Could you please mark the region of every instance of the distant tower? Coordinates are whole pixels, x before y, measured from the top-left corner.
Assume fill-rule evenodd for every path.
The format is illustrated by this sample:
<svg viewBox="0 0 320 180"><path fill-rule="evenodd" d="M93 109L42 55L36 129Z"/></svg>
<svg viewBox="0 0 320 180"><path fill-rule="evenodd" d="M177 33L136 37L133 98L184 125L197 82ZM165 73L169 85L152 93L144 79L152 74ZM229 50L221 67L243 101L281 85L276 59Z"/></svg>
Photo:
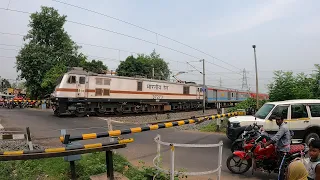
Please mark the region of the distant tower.
<svg viewBox="0 0 320 180"><path fill-rule="evenodd" d="M244 68L243 70L242 85L242 90L249 90L248 83L247 82L247 78L246 71Z"/></svg>

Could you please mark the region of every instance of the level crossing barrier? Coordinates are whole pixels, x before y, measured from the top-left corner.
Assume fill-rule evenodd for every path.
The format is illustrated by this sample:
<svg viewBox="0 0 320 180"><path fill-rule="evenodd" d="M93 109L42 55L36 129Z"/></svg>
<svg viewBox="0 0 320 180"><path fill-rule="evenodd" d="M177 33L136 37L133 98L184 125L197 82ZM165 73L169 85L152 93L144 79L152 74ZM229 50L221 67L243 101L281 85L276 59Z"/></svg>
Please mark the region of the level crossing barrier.
<svg viewBox="0 0 320 180"><path fill-rule="evenodd" d="M153 160L153 164L158 170L170 175L170 180L174 180L175 175L189 175L194 176L199 175L203 175L215 173L217 172L217 180L220 180L221 176L222 159L223 143L221 140L218 144L182 144L165 142L161 141L161 136L158 134L154 139L154 140L157 144L157 154L155 158ZM219 148L218 159L218 167L215 169L210 171L198 172L181 172L175 171L175 147L190 148L212 148L217 147ZM161 154L161 145L169 146L171 147L170 156L171 161L170 162L170 170L166 170L159 167Z"/></svg>
<svg viewBox="0 0 320 180"><path fill-rule="evenodd" d="M105 151L106 153L106 160L107 174L110 180L114 180L113 170L113 161L112 150L121 148L125 148L127 143L135 141L131 138L127 139L120 139L117 141L106 143L101 143L80 145L74 145L66 147L54 148L49 148L40 150L18 151L4 151L0 152L0 161L24 160L39 159L45 158L60 157L68 157L76 155L85 154L89 153ZM74 161L70 161L70 165L72 177L72 179L76 179L75 168ZM66 142L70 135L65 135Z"/></svg>
<svg viewBox="0 0 320 180"><path fill-rule="evenodd" d="M113 157L112 150L126 147L126 144L133 142L134 140L133 138L125 139L121 139L119 138L109 143L82 144L78 143L71 143L68 139L71 135L66 133L66 130L61 130L61 134L62 134L65 140L63 143L65 147L51 148L37 150L33 150L31 139L31 134L28 126L25 131L9 130L0 130L0 133L5 133L0 135L0 139L6 140L27 139L31 144L29 142L29 150L7 151L0 151L0 161L25 160L37 159L57 157L64 157L64 160L70 162L71 178L76 179L75 165L75 161L81 159L80 155L88 153L106 151L106 159L107 175L110 180L114 180L113 167ZM12 129L11 127L7 129Z"/></svg>
<svg viewBox="0 0 320 180"><path fill-rule="evenodd" d="M211 120L218 119L224 117L229 117L241 115L245 115L245 112L233 112L231 113L221 114L209 116L207 116L195 118L171 122L161 123L153 125L149 125L142 127L137 127L128 129L118 130L112 130L107 132L95 133L84 134L77 136L71 136L69 139L70 142L75 141L91 139L95 139L100 138L112 136L118 136L126 134L137 133L154 130L166 128L170 128L176 126L181 126L187 124L201 123L202 122L207 120ZM60 135L60 141L64 143L64 137Z"/></svg>

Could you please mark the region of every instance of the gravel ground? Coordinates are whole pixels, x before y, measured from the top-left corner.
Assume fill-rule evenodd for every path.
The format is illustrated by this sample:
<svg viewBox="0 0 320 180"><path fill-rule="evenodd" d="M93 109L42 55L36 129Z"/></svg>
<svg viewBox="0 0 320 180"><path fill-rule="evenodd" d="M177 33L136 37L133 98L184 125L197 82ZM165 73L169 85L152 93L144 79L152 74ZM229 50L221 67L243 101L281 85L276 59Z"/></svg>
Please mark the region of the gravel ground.
<svg viewBox="0 0 320 180"><path fill-rule="evenodd" d="M143 124L160 121L166 120L170 120L183 119L190 118L193 116L203 116L203 114L202 110L200 111L185 112L171 113L161 114L151 115L139 116L121 117L112 117L111 119L113 120L122 122L127 123L139 124ZM217 113L216 109L209 109L211 110L206 110L204 114L207 115L212 115Z"/></svg>
<svg viewBox="0 0 320 180"><path fill-rule="evenodd" d="M211 121L206 121L199 124L191 124L180 126L175 127L176 129L181 130L186 130L199 131L201 128L206 126L210 124L211 123L216 123L216 121L214 120L209 120Z"/></svg>
<svg viewBox="0 0 320 180"><path fill-rule="evenodd" d="M29 147L26 141L24 140L1 140L0 143L0 151L14 151L25 150L29 150ZM42 145L34 144L33 145L34 150L46 149L45 148L47 147L40 146Z"/></svg>

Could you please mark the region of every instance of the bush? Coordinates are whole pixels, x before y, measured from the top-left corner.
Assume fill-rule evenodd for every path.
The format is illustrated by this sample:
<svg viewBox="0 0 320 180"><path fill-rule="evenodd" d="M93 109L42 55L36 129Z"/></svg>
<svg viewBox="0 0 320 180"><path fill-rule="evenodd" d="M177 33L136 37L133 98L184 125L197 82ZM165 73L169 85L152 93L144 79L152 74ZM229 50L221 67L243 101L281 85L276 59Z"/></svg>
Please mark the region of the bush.
<svg viewBox="0 0 320 180"><path fill-rule="evenodd" d="M235 106L231 108L228 109L228 112L234 112L238 110L239 109L243 109L247 110L250 109L255 109L256 111L256 99L252 98L248 98L248 99L239 103ZM259 108L263 106L266 102L269 102L266 100L259 100Z"/></svg>

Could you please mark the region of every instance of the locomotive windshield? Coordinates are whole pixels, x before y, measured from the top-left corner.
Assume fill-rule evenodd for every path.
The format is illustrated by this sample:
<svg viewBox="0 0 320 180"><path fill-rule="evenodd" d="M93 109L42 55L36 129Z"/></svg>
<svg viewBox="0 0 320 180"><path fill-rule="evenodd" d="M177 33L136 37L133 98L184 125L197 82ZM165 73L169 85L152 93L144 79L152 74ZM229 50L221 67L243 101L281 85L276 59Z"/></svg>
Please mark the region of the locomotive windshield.
<svg viewBox="0 0 320 180"><path fill-rule="evenodd" d="M265 119L265 118L273 108L275 105L271 104L265 104L256 112L255 117L256 117L260 119Z"/></svg>
<svg viewBox="0 0 320 180"><path fill-rule="evenodd" d="M56 85L60 84L62 80L64 75L60 75L62 76L59 76L59 78L57 78L56 82L55 86Z"/></svg>

